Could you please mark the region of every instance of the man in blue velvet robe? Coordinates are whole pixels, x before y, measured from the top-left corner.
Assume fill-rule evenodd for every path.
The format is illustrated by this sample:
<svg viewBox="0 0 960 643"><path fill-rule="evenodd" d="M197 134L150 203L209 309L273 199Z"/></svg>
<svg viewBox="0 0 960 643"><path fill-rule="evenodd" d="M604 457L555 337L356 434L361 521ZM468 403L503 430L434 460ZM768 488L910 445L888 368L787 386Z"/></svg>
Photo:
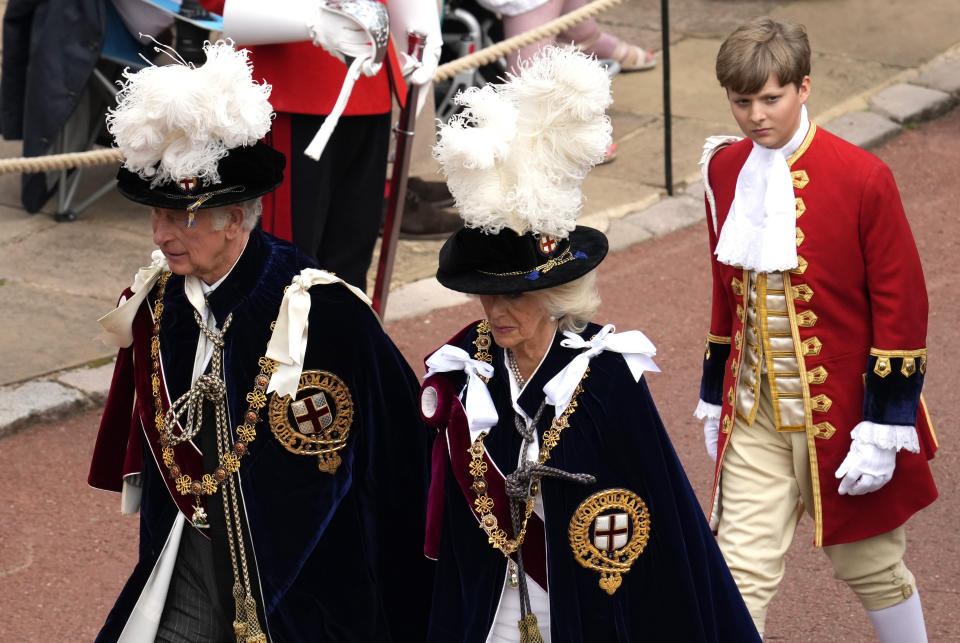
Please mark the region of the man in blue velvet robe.
<svg viewBox="0 0 960 643"><path fill-rule="evenodd" d="M129 162L133 154L121 145L129 163L118 174L118 188L125 197L150 207L156 251L152 265L141 270L116 309L101 319L108 341L121 348L88 478L92 486L120 492L125 513L141 512L139 560L97 639L103 641L417 641L425 636L433 569L421 555L428 470L426 433L417 415L415 376L383 330L364 295L315 265L293 246L256 229L261 197L281 182L284 156L255 139L214 161L217 180L203 185L202 176L151 180L171 168L162 164L145 173Z"/></svg>

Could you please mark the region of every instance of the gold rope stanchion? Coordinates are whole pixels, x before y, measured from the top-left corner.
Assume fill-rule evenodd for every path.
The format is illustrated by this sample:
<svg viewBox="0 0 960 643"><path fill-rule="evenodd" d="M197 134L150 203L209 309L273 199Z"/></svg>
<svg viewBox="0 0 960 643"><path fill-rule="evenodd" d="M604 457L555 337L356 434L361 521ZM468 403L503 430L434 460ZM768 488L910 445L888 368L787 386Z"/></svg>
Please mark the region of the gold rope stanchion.
<svg viewBox="0 0 960 643"><path fill-rule="evenodd" d="M528 45L558 34L573 26L625 1L623 0L595 0L581 8L559 17L541 26L510 38L438 67L433 82L445 80L461 72L488 64L501 57ZM35 173L80 167L84 167L123 162L123 156L117 149L102 149L81 152L32 157L21 157L0 159L0 175L11 173Z"/></svg>

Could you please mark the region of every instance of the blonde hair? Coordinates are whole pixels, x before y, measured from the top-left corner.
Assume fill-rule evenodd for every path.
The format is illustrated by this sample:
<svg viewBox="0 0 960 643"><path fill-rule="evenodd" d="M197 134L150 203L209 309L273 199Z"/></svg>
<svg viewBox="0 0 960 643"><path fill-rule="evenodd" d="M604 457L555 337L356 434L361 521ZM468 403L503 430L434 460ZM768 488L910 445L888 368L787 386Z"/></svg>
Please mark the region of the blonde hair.
<svg viewBox="0 0 960 643"><path fill-rule="evenodd" d="M738 94L755 94L762 89L771 74L775 75L782 87L791 82L798 88L810 71L810 46L804 25L775 21L768 17L760 17L741 25L721 45L716 62L716 76L721 86Z"/></svg>
<svg viewBox="0 0 960 643"><path fill-rule="evenodd" d="M577 333L583 331L597 311L601 301L596 285L596 271L591 271L585 275L570 282L541 290L534 291L530 293L538 297L541 306L547 314L557 319L560 332L568 330Z"/></svg>

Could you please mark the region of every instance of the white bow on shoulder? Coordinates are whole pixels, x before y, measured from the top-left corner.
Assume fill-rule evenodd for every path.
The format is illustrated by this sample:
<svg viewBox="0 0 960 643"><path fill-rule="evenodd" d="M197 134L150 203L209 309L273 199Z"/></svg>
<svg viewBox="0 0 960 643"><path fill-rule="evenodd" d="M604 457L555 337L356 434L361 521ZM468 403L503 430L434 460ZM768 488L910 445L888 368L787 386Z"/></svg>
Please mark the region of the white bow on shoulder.
<svg viewBox="0 0 960 643"><path fill-rule="evenodd" d="M98 321L104 331L100 337L105 344L121 348L129 347L133 343L132 324L140 305L146 298L155 283L162 273L169 270L167 261L161 250L157 249L152 252L150 265L139 269L130 288L134 294L128 299L121 301L115 309L101 317Z"/></svg>
<svg viewBox="0 0 960 643"><path fill-rule="evenodd" d="M638 382L644 371L660 372L660 369L652 359L656 352L655 346L642 332L634 330L616 334L614 325L608 323L593 338L586 340L571 331L564 331L565 339L561 341L561 345L568 348L585 349L545 385L543 389L547 402L555 407L555 416L559 417L566 409L592 358L605 350L622 354L635 380Z"/></svg>
<svg viewBox="0 0 960 643"><path fill-rule="evenodd" d="M370 301L363 292L327 271L307 268L294 277L285 291L273 332L268 344L265 356L278 362L278 368L271 378L266 392L276 391L279 395L288 395L295 396L298 388L307 346L309 313L311 308L311 298L309 290L314 285L342 283L369 306Z"/></svg>
<svg viewBox="0 0 960 643"><path fill-rule="evenodd" d="M472 440L481 432L495 426L498 420L498 414L489 392L481 376L488 378L495 372L491 364L471 358L465 350L445 343L425 361L428 368L425 379L439 372L464 371L468 377L465 409Z"/></svg>

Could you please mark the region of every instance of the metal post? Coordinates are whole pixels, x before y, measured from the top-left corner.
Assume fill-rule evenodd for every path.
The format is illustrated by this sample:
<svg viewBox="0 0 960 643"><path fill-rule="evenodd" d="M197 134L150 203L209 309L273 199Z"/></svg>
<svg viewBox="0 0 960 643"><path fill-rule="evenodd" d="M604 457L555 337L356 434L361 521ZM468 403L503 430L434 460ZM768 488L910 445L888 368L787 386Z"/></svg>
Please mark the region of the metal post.
<svg viewBox="0 0 960 643"><path fill-rule="evenodd" d="M664 136L664 144L665 182L667 194L673 197L674 191L672 168L672 127L670 93L670 44L669 21L669 0L661 0L662 60L663 86Z"/></svg>

